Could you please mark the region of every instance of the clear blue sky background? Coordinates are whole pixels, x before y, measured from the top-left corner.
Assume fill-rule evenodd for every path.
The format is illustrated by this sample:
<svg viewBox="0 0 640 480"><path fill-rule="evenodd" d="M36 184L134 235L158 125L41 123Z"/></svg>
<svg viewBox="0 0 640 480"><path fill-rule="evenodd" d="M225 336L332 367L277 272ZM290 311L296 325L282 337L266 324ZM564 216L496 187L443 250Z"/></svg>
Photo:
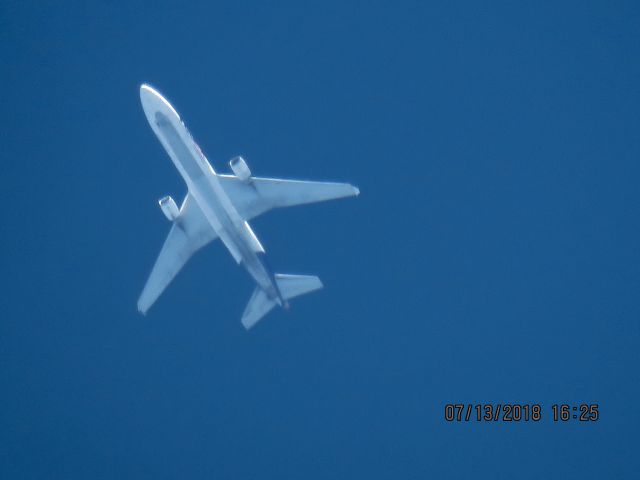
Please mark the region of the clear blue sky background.
<svg viewBox="0 0 640 480"><path fill-rule="evenodd" d="M525 478L632 478L639 470L639 205L640 9L637 2L241 2L99 2L59 3L5 1L0 4L1 168L0 172L2 279L0 306L0 477L61 479L114 478L322 479ZM216 169L225 171L228 158L242 153L257 175L351 181L362 189L360 198L271 213L253 222L276 271L319 274L326 290L295 301L290 312L275 311L248 334L238 321L254 286L219 243L208 247L188 265L146 318L136 313L136 301L169 227L155 201L165 193L181 199L186 188L147 124L137 96L140 83L151 82L173 102ZM538 423L445 423L444 404L452 402L542 403L544 419ZM556 402L601 404L598 423L553 423L549 406Z"/></svg>

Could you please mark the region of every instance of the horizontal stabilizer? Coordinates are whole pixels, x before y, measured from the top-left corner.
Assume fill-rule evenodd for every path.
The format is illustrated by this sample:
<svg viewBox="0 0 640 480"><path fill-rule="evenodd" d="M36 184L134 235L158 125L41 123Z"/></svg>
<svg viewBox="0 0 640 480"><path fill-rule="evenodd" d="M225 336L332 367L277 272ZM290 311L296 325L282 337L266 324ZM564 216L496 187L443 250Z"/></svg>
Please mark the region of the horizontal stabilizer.
<svg viewBox="0 0 640 480"><path fill-rule="evenodd" d="M254 291L246 307L242 317L241 322L247 330L251 328L278 303L275 298L271 299L269 298L264 290L258 286Z"/></svg>
<svg viewBox="0 0 640 480"><path fill-rule="evenodd" d="M296 297L322 288L324 286L318 276L275 274L276 282L281 293L285 300L288 300Z"/></svg>
<svg viewBox="0 0 640 480"><path fill-rule="evenodd" d="M319 289L323 287L321 280L316 276L275 274L275 279L279 290L285 301L296 297ZM277 297L269 298L266 292L261 287L256 287L250 300L243 314L241 322L247 330L251 328L262 318L274 308L279 302Z"/></svg>

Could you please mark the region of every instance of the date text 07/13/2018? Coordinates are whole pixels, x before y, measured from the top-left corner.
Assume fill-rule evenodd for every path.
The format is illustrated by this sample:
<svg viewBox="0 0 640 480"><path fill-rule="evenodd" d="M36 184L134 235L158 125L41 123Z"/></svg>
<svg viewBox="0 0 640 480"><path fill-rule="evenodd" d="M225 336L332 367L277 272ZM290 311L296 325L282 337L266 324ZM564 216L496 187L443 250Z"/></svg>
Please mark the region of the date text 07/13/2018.
<svg viewBox="0 0 640 480"><path fill-rule="evenodd" d="M458 404L446 404L444 410L444 419L448 422L529 422L538 422L545 418L550 418L555 422L594 422L599 420L599 405L586 403L574 404L553 404L548 409L539 404L517 404L505 403L469 404L460 403Z"/></svg>

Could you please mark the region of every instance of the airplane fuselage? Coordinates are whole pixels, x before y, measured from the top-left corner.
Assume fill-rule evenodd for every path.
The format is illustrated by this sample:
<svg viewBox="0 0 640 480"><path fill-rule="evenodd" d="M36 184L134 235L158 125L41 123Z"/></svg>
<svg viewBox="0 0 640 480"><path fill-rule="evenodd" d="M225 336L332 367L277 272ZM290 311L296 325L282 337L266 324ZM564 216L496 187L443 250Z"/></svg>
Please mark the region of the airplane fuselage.
<svg viewBox="0 0 640 480"><path fill-rule="evenodd" d="M281 305L287 306L279 290L272 271L267 267L264 256L264 250L247 222L240 215L222 186L214 170L188 131L175 110L165 99L152 89L143 87L141 94L144 111L152 128L186 183L189 191L213 229L237 262L242 264L251 276L269 297Z"/></svg>

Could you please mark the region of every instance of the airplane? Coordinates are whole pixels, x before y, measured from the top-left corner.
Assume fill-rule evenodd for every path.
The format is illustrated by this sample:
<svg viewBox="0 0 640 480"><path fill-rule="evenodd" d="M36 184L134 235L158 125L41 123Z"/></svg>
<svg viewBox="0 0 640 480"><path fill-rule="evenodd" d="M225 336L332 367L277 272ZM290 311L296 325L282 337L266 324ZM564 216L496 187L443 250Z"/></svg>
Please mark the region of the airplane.
<svg viewBox="0 0 640 480"><path fill-rule="evenodd" d="M272 209L317 202L359 195L359 188L346 183L320 182L254 177L242 156L233 157L229 163L233 175L216 173L174 108L158 91L146 84L140 86L141 103L148 122L188 187L188 192L179 209L172 196L164 196L159 201L160 208L172 226L136 305L142 314L146 313L193 254L219 237L237 263L242 265L257 284L241 318L242 325L248 330L276 306L288 309L290 299L322 288L323 284L317 276L273 273L266 263L265 250L250 226L248 221Z"/></svg>

